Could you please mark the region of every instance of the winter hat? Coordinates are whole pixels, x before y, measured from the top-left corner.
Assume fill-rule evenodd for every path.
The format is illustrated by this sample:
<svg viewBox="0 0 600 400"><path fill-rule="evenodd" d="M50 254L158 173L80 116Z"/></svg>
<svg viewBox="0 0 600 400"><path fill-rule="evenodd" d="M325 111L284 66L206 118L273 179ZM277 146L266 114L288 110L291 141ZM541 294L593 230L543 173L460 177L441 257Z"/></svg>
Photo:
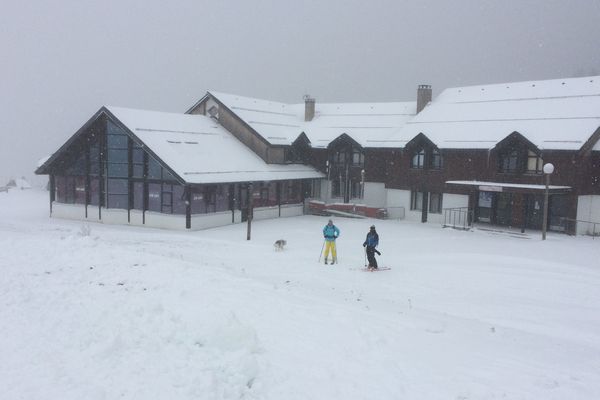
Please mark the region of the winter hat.
<svg viewBox="0 0 600 400"><path fill-rule="evenodd" d="M370 229L375 230L375 225L371 225L370 228Z"/></svg>
<svg viewBox="0 0 600 400"><path fill-rule="evenodd" d="M333 223L332 219L329 219L328 222L329 223L333 224Z"/></svg>

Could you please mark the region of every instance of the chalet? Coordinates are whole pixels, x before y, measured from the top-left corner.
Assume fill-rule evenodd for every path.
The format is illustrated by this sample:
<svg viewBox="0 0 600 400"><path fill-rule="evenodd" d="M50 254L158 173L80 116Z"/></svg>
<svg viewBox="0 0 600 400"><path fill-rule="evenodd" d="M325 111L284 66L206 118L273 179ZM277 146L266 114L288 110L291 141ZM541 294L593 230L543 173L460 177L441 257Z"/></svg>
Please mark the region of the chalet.
<svg viewBox="0 0 600 400"><path fill-rule="evenodd" d="M109 107L103 107L56 152L37 169L36 173L50 175L50 193L51 215L58 217L176 229L198 229L246 221L250 195L254 205L255 219L303 214L303 197L311 191L313 180L319 180L325 176L311 166L294 163L267 163L237 139L214 119L203 115L177 114Z"/></svg>
<svg viewBox="0 0 600 400"><path fill-rule="evenodd" d="M531 229L541 229L545 186L543 164L554 164L554 172L549 178L549 229L581 233L600 228L600 220L600 77L579 78L511 83L446 89L422 111L391 136L392 140L405 143L400 149L392 145L386 159L390 173L386 181L387 203L406 207L408 219L439 222L457 215L451 211L465 210L469 218L477 222Z"/></svg>
<svg viewBox="0 0 600 400"><path fill-rule="evenodd" d="M307 95L302 103L290 104L209 91L183 115L108 107L101 108L72 138L40 166L35 173L51 175L51 211L54 216L163 227L195 229L245 221L250 197L254 202L255 216L265 218L301 214L307 198L322 207L357 210L367 215L440 223L459 217L465 224L474 222L540 230L546 182L542 169L547 162L555 167L548 184L550 229L581 233L600 228L600 204L600 77L590 77L466 87L446 89L433 100L431 86L419 85L416 101L377 103L319 103Z"/></svg>

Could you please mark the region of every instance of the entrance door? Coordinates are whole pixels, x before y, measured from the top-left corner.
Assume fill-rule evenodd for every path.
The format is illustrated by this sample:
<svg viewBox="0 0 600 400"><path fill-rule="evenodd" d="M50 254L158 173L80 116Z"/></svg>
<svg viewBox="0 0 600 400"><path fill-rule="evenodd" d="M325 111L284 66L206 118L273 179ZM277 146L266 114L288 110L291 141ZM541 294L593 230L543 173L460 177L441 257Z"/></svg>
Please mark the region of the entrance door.
<svg viewBox="0 0 600 400"><path fill-rule="evenodd" d="M542 229L543 209L543 196L537 195L527 195L527 208L526 223L526 227L530 229Z"/></svg>
<svg viewBox="0 0 600 400"><path fill-rule="evenodd" d="M478 222L482 222L491 223L492 214L493 196L493 192L485 192L483 191L478 194L476 213L476 218Z"/></svg>
<svg viewBox="0 0 600 400"><path fill-rule="evenodd" d="M496 193L495 216L495 224L506 226L512 225L512 195L509 193Z"/></svg>

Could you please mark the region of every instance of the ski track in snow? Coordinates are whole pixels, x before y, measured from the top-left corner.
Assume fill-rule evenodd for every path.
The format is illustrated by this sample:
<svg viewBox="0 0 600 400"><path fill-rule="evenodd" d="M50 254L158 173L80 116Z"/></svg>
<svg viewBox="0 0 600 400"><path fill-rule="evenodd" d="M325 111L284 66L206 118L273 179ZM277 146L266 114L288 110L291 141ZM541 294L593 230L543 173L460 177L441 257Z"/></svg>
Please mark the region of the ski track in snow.
<svg viewBox="0 0 600 400"><path fill-rule="evenodd" d="M48 219L47 193L34 190L0 194L0 286L0 382L6 399L113 399L117 398L178 399L600 399L600 270L600 241L551 233L544 243L532 232L528 240L483 232L461 232L402 221L376 221L381 239L381 264L393 266L391 271L365 274L362 242L371 221L337 218L339 264L332 266L317 262L323 239L320 232L327 219L310 216L253 222L251 241L246 241L246 225L235 225L198 232L181 232ZM275 252L272 245L277 238L289 242L284 251Z"/></svg>

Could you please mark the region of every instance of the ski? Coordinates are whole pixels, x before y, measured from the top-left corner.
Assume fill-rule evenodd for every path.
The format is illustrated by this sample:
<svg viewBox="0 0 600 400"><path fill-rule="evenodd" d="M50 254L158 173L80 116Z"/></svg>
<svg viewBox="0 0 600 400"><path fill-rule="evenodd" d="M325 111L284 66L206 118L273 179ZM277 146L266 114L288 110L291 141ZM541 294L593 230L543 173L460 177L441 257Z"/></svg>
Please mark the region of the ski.
<svg viewBox="0 0 600 400"><path fill-rule="evenodd" d="M362 267L361 270L367 272L375 272L382 271L391 270L391 267L379 267L376 269L370 269Z"/></svg>

